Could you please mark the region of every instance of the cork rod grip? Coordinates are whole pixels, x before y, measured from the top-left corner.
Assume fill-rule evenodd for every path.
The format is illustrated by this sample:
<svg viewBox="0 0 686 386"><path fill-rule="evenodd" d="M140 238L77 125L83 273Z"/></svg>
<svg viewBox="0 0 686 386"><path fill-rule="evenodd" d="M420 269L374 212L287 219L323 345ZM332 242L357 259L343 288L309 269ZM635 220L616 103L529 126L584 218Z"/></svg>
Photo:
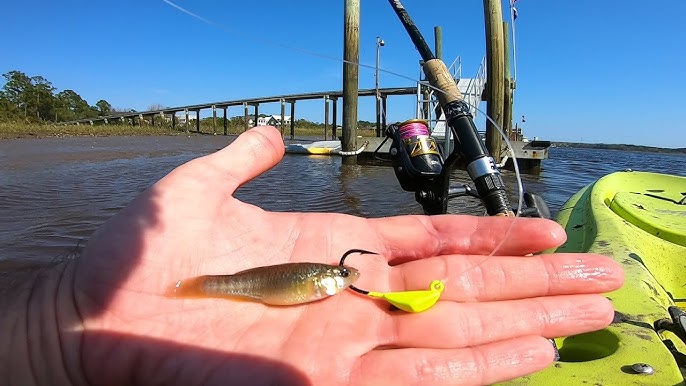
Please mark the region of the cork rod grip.
<svg viewBox="0 0 686 386"><path fill-rule="evenodd" d="M436 95L441 105L444 106L451 102L458 101L463 99L455 81L451 75L448 69L443 61L439 59L432 59L424 63L423 69L425 74L431 85L440 89L444 92L437 92Z"/></svg>

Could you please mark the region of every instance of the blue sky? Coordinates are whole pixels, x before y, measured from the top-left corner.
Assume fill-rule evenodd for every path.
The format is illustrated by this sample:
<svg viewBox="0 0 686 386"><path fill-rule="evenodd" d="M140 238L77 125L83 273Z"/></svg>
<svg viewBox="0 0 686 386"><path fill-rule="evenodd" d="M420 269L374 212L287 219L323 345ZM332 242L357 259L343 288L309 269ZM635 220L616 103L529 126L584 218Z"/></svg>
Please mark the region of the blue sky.
<svg viewBox="0 0 686 386"><path fill-rule="evenodd" d="M137 1L67 1L53 2L25 0L5 3L0 31L6 42L0 62L0 73L17 70L47 78L58 90L73 89L91 104L103 98L116 107L143 110L154 104L172 106L251 97L341 89L342 62L306 54L302 50L341 59L343 36L343 0L264 1L174 1L179 5L217 23L213 26L195 19L159 0ZM590 0L562 1L519 0L516 33L518 83L514 117L526 116L525 135L549 140L636 144L666 147L686 147L685 103L686 33L682 24L686 13L686 2L679 0L648 1ZM485 50L482 0L440 0L430 1L404 0L405 6L432 46L434 25L442 26L444 60L449 63L459 54L462 58L464 77L474 75ZM419 56L386 0L361 0L361 63L375 66L375 36L381 36L387 43L381 50L381 68L417 79ZM388 122L412 118L416 109L411 97L389 97ZM298 102L295 116L323 122L323 101ZM383 73L379 79L382 87L415 85L414 81ZM374 121L373 98L363 98L360 102L359 119ZM374 69L360 68L360 88L374 88ZM260 105L260 113L280 113L279 104ZM229 115L242 115L242 109L236 108ZM507 1L502 2L507 17Z"/></svg>

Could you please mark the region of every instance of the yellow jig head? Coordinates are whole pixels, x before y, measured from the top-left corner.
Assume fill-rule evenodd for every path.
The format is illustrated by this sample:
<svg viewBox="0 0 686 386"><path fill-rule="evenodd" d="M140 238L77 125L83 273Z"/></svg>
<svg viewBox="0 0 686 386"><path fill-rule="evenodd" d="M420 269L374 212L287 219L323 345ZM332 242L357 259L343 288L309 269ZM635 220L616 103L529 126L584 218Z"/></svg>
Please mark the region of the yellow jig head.
<svg viewBox="0 0 686 386"><path fill-rule="evenodd" d="M349 288L359 293L375 298L380 298L385 300L402 311L415 313L422 312L434 306L439 299L445 287L444 283L438 279L431 282L428 290L418 290L390 292L383 293L363 290L351 285ZM353 253L370 254L377 254L365 250L353 249L346 252L341 259L340 265L343 265L345 259L348 255Z"/></svg>

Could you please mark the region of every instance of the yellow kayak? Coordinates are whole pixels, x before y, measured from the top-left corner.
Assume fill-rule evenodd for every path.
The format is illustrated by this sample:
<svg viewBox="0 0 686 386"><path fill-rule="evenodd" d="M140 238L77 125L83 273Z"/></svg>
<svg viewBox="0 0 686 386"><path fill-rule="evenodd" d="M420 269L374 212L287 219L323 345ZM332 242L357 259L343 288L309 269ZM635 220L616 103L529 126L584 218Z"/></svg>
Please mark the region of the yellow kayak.
<svg viewBox="0 0 686 386"><path fill-rule="evenodd" d="M626 276L626 283L621 289L607 294L616 309L614 322L606 329L591 333L556 339L561 359L546 370L506 383L516 385L683 385L686 368L686 346L683 326L686 322L686 314L679 314L679 310L686 310L686 178L662 174L626 171L608 175L589 185L570 198L560 211L557 221L567 229L568 241L556 252L591 252L611 256L623 266Z"/></svg>

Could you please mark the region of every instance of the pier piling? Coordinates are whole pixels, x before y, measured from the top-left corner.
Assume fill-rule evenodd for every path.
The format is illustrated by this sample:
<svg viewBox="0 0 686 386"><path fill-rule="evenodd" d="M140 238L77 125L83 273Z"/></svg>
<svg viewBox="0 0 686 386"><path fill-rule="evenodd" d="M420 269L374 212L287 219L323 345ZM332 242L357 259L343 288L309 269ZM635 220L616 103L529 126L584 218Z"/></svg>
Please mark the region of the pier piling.
<svg viewBox="0 0 686 386"><path fill-rule="evenodd" d="M324 100L324 140L328 140L328 134L329 114L329 97L325 95Z"/></svg>
<svg viewBox="0 0 686 386"><path fill-rule="evenodd" d="M513 108L513 82L511 78L510 55L509 24L503 21L504 58L504 95L503 118L503 124L502 128L506 136L511 140Z"/></svg>
<svg viewBox="0 0 686 386"><path fill-rule="evenodd" d="M487 80L486 91L488 96L487 105L487 113L501 128L503 125L504 95L505 86L504 83L505 78L504 71L504 54L502 10L500 0L483 0L485 20L487 71ZM491 155L497 163L501 162L502 147L500 135L495 127L491 122L487 120L486 129L486 145Z"/></svg>
<svg viewBox="0 0 686 386"><path fill-rule="evenodd" d="M189 111L186 107L186 109L184 109L185 117L184 125L185 131L189 131Z"/></svg>
<svg viewBox="0 0 686 386"><path fill-rule="evenodd" d="M213 133L216 133L216 121L217 117L216 110L216 106L214 105L212 105L213 124Z"/></svg>
<svg viewBox="0 0 686 386"><path fill-rule="evenodd" d="M295 100L291 100L290 103L291 104L290 109L291 114L290 129L290 139L294 139L295 131Z"/></svg>
<svg viewBox="0 0 686 386"><path fill-rule="evenodd" d="M228 133L228 129L227 114L228 106L224 106L226 107L223 107L223 135L225 135L225 137Z"/></svg>
<svg viewBox="0 0 686 386"><path fill-rule="evenodd" d="M333 140L337 139L337 104L338 98L333 98L332 101L332 135L331 139Z"/></svg>
<svg viewBox="0 0 686 386"><path fill-rule="evenodd" d="M248 130L249 128L249 118L248 103L246 102L244 102L244 132Z"/></svg>
<svg viewBox="0 0 686 386"><path fill-rule="evenodd" d="M280 101L281 112L280 129L281 135L283 138L284 134L285 114L285 99L282 98Z"/></svg>
<svg viewBox="0 0 686 386"><path fill-rule="evenodd" d="M359 39L360 17L360 0L345 0L344 19L344 57L345 61L343 65L343 116L342 139L342 150L345 152L357 151L357 125L358 121L357 116L358 103L359 71L357 64L359 61ZM357 164L357 156L343 156L343 164Z"/></svg>
<svg viewBox="0 0 686 386"><path fill-rule="evenodd" d="M434 31L435 55L437 59L441 59L442 61L442 30L440 26L434 26Z"/></svg>

